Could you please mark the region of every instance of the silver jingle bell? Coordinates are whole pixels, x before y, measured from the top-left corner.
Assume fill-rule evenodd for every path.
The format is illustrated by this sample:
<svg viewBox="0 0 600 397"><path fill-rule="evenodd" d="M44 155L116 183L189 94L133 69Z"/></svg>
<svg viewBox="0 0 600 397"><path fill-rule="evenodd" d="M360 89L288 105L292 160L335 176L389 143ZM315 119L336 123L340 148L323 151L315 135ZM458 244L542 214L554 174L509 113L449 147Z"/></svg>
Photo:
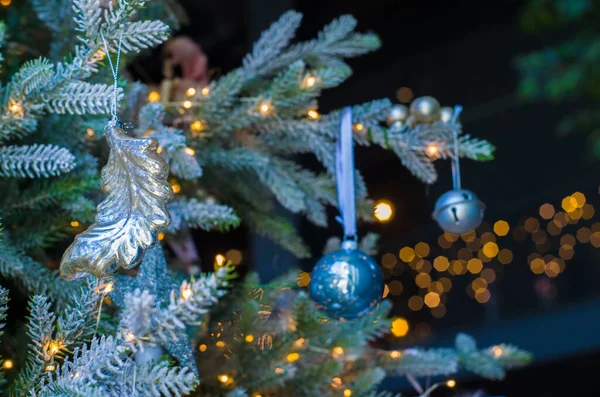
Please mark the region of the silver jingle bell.
<svg viewBox="0 0 600 397"><path fill-rule="evenodd" d="M485 204L479 200L473 192L463 189L458 190L452 190L447 192L440 196L435 205L433 214L433 218L444 231L455 234L462 234L476 229L483 221Z"/></svg>

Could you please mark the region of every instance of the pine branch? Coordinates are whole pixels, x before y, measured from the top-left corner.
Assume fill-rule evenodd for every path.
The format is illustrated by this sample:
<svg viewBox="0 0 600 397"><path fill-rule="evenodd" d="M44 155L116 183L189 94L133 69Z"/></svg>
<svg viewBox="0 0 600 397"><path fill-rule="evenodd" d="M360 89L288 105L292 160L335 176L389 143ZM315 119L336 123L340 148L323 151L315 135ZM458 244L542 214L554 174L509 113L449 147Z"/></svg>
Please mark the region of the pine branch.
<svg viewBox="0 0 600 397"><path fill-rule="evenodd" d="M74 288L75 284L67 282L57 277L56 271L52 271L24 254L22 251L13 247L6 241L0 241L0 248L0 273L2 277L11 279L18 285L28 292L45 296L52 296L60 308L63 307L71 298L72 287Z"/></svg>
<svg viewBox="0 0 600 397"><path fill-rule="evenodd" d="M114 94L113 87L105 84L92 84L84 82L72 82L57 90L51 98L45 101L48 111L60 114L104 114L109 113ZM121 89L119 89L118 100L122 98L123 94Z"/></svg>
<svg viewBox="0 0 600 397"><path fill-rule="evenodd" d="M4 335L4 330L5 322L7 315L6 313L8 309L8 301L10 300L8 290L0 286L0 336Z"/></svg>
<svg viewBox="0 0 600 397"><path fill-rule="evenodd" d="M52 145L39 145L35 144L30 146L8 146L0 147L0 177L27 178L47 178L70 172L75 166L75 158L67 149Z"/></svg>
<svg viewBox="0 0 600 397"><path fill-rule="evenodd" d="M167 207L171 216L171 224L167 230L172 233L177 232L181 227L198 228L205 230L213 230L226 231L239 225L240 220L231 208L223 205L205 202L201 202L193 198L189 199L184 198L170 202Z"/></svg>
<svg viewBox="0 0 600 397"><path fill-rule="evenodd" d="M53 356L49 351L54 329L56 317L54 313L50 310L51 304L47 298L40 295L34 295L29 302L29 308L30 314L27 334L31 340L29 347L28 358L25 370L21 371L18 378L12 386L13 393L19 396L26 396L30 390L36 390L45 373L46 365L53 362Z"/></svg>

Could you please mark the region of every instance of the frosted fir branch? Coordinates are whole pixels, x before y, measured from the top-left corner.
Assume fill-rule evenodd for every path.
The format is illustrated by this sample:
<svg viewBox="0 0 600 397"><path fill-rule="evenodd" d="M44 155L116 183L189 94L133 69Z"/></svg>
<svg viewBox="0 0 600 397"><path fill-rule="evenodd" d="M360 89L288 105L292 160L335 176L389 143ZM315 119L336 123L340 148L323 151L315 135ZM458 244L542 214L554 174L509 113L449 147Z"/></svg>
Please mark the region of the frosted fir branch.
<svg viewBox="0 0 600 397"><path fill-rule="evenodd" d="M4 330L5 322L7 315L6 313L8 309L8 303L10 299L9 296L8 290L0 286L0 336L4 335Z"/></svg>
<svg viewBox="0 0 600 397"><path fill-rule="evenodd" d="M134 369L136 382L132 384L135 391L141 395L153 397L172 396L181 396L186 395L195 389L198 382L196 375L188 368L173 367L169 365L168 361L161 361L153 365L147 364L140 368Z"/></svg>
<svg viewBox="0 0 600 397"><path fill-rule="evenodd" d="M99 34L101 28L110 44L109 52L116 52L117 48L116 43L122 31L133 34L127 43L127 49L136 50L156 44L166 39L167 26L161 22L145 23L127 21L135 9L144 5L146 1L134 0L118 0L114 8L110 2L109 10L103 11L97 0L77 0L73 1L74 19L79 34L78 39L82 44L76 46L70 61L59 62L52 66L43 58L26 63L13 78L9 87L5 89L8 101L0 119L0 141L16 136L23 136L35 130L37 119L46 111L62 113L68 112L78 114L88 113L95 114L109 112L106 92L110 87L97 85L84 85L83 81L87 79L98 70L97 64L105 57L103 42ZM101 97L92 100L92 94Z"/></svg>
<svg viewBox="0 0 600 397"><path fill-rule="evenodd" d="M147 136L153 137L158 140L159 144L162 149L161 154L165 159L169 166L169 171L174 175L183 180L195 180L202 176L202 169L193 153L187 149L185 136L182 133L182 131L169 128L160 125L156 130L152 130Z"/></svg>
<svg viewBox="0 0 600 397"><path fill-rule="evenodd" d="M127 349L114 338L101 336L103 337L93 339L89 347L85 345L75 348L72 357L68 359L58 368L56 372L49 375L48 381L44 382L36 396L43 397L55 396L58 391L71 389L76 390L84 388L101 389L105 396L116 396L119 377L124 376L124 371L131 362L128 358L126 353Z"/></svg>
<svg viewBox="0 0 600 397"><path fill-rule="evenodd" d="M233 209L227 206L206 202L201 202L194 198L186 199L185 198L170 202L167 207L171 216L171 223L167 231L173 233L179 230L183 227L198 228L205 230L213 230L226 231L239 225L240 219L235 213Z"/></svg>
<svg viewBox="0 0 600 397"><path fill-rule="evenodd" d="M54 73L54 66L48 59L42 58L37 59L26 62L15 75L11 78L12 89L22 91L24 95L29 95L35 92L36 93L43 89L50 83Z"/></svg>
<svg viewBox="0 0 600 397"><path fill-rule="evenodd" d="M112 86L101 84L93 84L82 82L75 82L68 84L61 89L57 90L53 96L45 102L48 110L58 114L75 114L79 115L88 114L104 114L110 112L110 108L114 95L114 90ZM118 101L122 98L123 94L121 89L118 90Z"/></svg>
<svg viewBox="0 0 600 397"><path fill-rule="evenodd" d="M169 305L165 308L158 308L155 303L155 297L148 292L137 289L131 294L126 294L126 304L122 312L119 327L126 341L134 351L143 350L143 343L156 343L175 342L179 340L181 331L185 330L185 325L198 325L208 310L212 306L226 293L225 289L232 276L233 268L229 266L220 266L214 272L192 280L183 282L178 290L171 290Z"/></svg>
<svg viewBox="0 0 600 397"><path fill-rule="evenodd" d="M522 367L528 364L531 360L531 354L509 345L500 345L482 350L478 349L475 340L470 336L462 333L457 335L454 348L416 349L408 349L401 351L395 357L386 357L382 361L382 365L390 372L397 375L410 375L416 377L421 377L453 374L461 368L488 379L500 380L504 378L506 369Z"/></svg>
<svg viewBox="0 0 600 397"><path fill-rule="evenodd" d="M51 303L46 297L39 295L34 295L29 302L29 310L30 314L27 329L27 334L31 340L28 351L28 357L26 365L26 369L20 372L18 378L12 386L13 394L20 396L24 396L30 390L35 390L45 374L44 371L46 364L53 363L53 355L51 355L49 350L52 339L55 324L56 316L50 309Z"/></svg>
<svg viewBox="0 0 600 397"><path fill-rule="evenodd" d="M47 178L70 172L75 166L75 158L67 149L52 145L39 145L35 144L30 146L0 146L0 177L27 178Z"/></svg>
<svg viewBox="0 0 600 397"><path fill-rule="evenodd" d="M71 350L76 346L78 346L88 341L95 331L98 309L103 297L102 291L113 284L104 284L96 280L97 281L88 281L73 298L71 303L67 305L63 312L57 321L57 339L61 341L62 348Z"/></svg>
<svg viewBox="0 0 600 397"><path fill-rule="evenodd" d="M288 11L281 16L278 21L274 23L266 30L262 33L260 37L254 45L251 53L244 58L243 65L246 70L253 70L257 72L280 55L283 49L288 46L301 22L302 18L302 14L294 11Z"/></svg>
<svg viewBox="0 0 600 397"><path fill-rule="evenodd" d="M68 6L64 0L31 0L30 2L40 21L44 23L52 33L56 33L60 32L61 27L64 22L65 13L68 12Z"/></svg>
<svg viewBox="0 0 600 397"><path fill-rule="evenodd" d="M12 246L6 238L0 242L0 273L2 277L10 279L25 290L30 293L46 296L52 296L59 307L63 307L70 301L72 291L76 284L67 282L59 278L57 272L49 269L25 255L23 251Z"/></svg>
<svg viewBox="0 0 600 397"><path fill-rule="evenodd" d="M133 52L138 52L144 49L153 47L165 41L168 37L170 27L161 21L136 21L128 24L124 27L123 32L122 49L124 53Z"/></svg>

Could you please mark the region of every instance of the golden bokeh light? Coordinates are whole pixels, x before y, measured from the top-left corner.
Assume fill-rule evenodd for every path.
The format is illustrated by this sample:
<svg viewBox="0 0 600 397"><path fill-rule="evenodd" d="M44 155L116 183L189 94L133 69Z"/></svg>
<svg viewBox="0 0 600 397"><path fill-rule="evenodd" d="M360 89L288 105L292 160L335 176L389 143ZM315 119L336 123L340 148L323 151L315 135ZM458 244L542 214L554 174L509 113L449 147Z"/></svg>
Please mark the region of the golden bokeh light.
<svg viewBox="0 0 600 397"><path fill-rule="evenodd" d="M154 91L153 91L149 93L148 97L148 101L152 103L158 102L161 98L160 94L158 92Z"/></svg>
<svg viewBox="0 0 600 397"><path fill-rule="evenodd" d="M442 272L447 270L449 266L449 259L444 256L439 256L434 259L433 264L434 267L437 271Z"/></svg>
<svg viewBox="0 0 600 397"><path fill-rule="evenodd" d="M407 320L403 318L400 317L393 319L392 324L391 331L394 336L398 337L402 337L406 336L409 330L409 324Z"/></svg>
<svg viewBox="0 0 600 397"><path fill-rule="evenodd" d="M415 247L414 251L419 257L423 258L428 256L430 252L430 248L428 244L424 242L419 242Z"/></svg>
<svg viewBox="0 0 600 397"><path fill-rule="evenodd" d="M418 311L422 309L424 303L422 298L419 296L414 295L416 296L411 296L408 301L408 305L410 309L414 311Z"/></svg>
<svg viewBox="0 0 600 397"><path fill-rule="evenodd" d="M470 273L475 274L477 274L481 272L483 268L483 264L481 260L477 258L471 258L467 263L467 269Z"/></svg>
<svg viewBox="0 0 600 397"><path fill-rule="evenodd" d="M385 200L381 200L376 203L374 209L374 215L377 220L382 223L387 222L392 218L394 213L394 209L391 203Z"/></svg>
<svg viewBox="0 0 600 397"><path fill-rule="evenodd" d="M424 300L425 304L429 307L432 308L436 307L440 304L441 300L440 296L438 293L434 292L430 292L425 295Z"/></svg>
<svg viewBox="0 0 600 397"><path fill-rule="evenodd" d="M403 247L399 252L399 256L401 260L407 263L411 262L415 257L415 253L412 247Z"/></svg>
<svg viewBox="0 0 600 397"><path fill-rule="evenodd" d="M508 222L507 222L503 220L498 220L500 221L495 222L493 228L494 232L499 236L503 236L507 235L510 229Z"/></svg>

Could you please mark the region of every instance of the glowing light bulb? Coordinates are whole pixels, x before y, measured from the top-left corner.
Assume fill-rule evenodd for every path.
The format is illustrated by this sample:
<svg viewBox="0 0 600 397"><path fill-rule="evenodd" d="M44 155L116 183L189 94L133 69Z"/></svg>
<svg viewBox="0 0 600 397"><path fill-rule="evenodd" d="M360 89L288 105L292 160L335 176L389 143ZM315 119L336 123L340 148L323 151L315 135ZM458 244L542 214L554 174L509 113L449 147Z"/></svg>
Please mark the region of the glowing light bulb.
<svg viewBox="0 0 600 397"><path fill-rule="evenodd" d="M218 379L219 381L224 384L228 383L230 379L228 375L224 374L220 375L219 374Z"/></svg>
<svg viewBox="0 0 600 397"><path fill-rule="evenodd" d="M439 154L439 148L437 145L433 144L429 144L426 149L426 151L427 155L431 158L438 158Z"/></svg>
<svg viewBox="0 0 600 397"><path fill-rule="evenodd" d="M54 371L56 369L56 365L52 364L48 364L50 365L46 365L44 369L47 371Z"/></svg>
<svg viewBox="0 0 600 397"><path fill-rule="evenodd" d="M252 343L254 340L254 336L250 334L245 337L245 341L248 343Z"/></svg>
<svg viewBox="0 0 600 397"><path fill-rule="evenodd" d="M345 389L343 393L345 397L349 397L352 396L352 390L350 389Z"/></svg>
<svg viewBox="0 0 600 397"><path fill-rule="evenodd" d="M171 185L171 187L174 193L176 194L180 192L181 190L181 186L180 184L176 182L172 182Z"/></svg>
<svg viewBox="0 0 600 397"><path fill-rule="evenodd" d="M209 87L205 87L201 90L201 94L206 97L207 96L208 96L210 92L210 88Z"/></svg>
<svg viewBox="0 0 600 397"><path fill-rule="evenodd" d="M182 299L186 301L190 299L193 294L193 292L189 286L190 285L186 285L182 287L181 291L181 295Z"/></svg>
<svg viewBox="0 0 600 397"><path fill-rule="evenodd" d="M394 210L390 202L384 201L380 201L376 203L374 211L374 215L377 220L382 223L389 221L393 216Z"/></svg>
<svg viewBox="0 0 600 397"><path fill-rule="evenodd" d="M110 283L106 284L102 290L103 293L106 294L107 294L113 291L114 289L113 283L112 282L108 282Z"/></svg>
<svg viewBox="0 0 600 397"><path fill-rule="evenodd" d="M157 153L159 154L162 153L163 150L162 147L159 146L157 149Z"/></svg>
<svg viewBox="0 0 600 397"><path fill-rule="evenodd" d="M309 88L314 87L317 81L316 77L309 75L308 77L307 75L303 81L303 87L305 88Z"/></svg>
<svg viewBox="0 0 600 397"><path fill-rule="evenodd" d="M446 386L449 388L454 388L456 385L456 381L452 379L450 379L446 382Z"/></svg>
<svg viewBox="0 0 600 397"><path fill-rule="evenodd" d="M199 347L199 351L201 352L205 352L207 349L207 345L205 344L201 344Z"/></svg>
<svg viewBox="0 0 600 397"><path fill-rule="evenodd" d="M86 131L87 136L90 137L94 137L95 133L93 130L94 129L88 128Z"/></svg>
<svg viewBox="0 0 600 397"><path fill-rule="evenodd" d="M72 227L74 227L75 228L80 226L80 223L77 221L75 220L70 223Z"/></svg>
<svg viewBox="0 0 600 397"><path fill-rule="evenodd" d="M503 349L501 347L497 346L496 346L491 350L493 351L493 355L497 357L501 356L503 353Z"/></svg>
<svg viewBox="0 0 600 397"><path fill-rule="evenodd" d="M4 359L3 365L2 363L3 368L8 369L12 369L14 366L13 360L7 359L5 361Z"/></svg>
<svg viewBox="0 0 600 397"><path fill-rule="evenodd" d="M197 133L201 132L204 128L204 124L199 120L197 120L193 122L190 127L192 131Z"/></svg>
<svg viewBox="0 0 600 397"><path fill-rule="evenodd" d="M402 354L400 351L391 351L390 353L390 357L394 359L400 358Z"/></svg>
<svg viewBox="0 0 600 397"><path fill-rule="evenodd" d="M136 339L134 334L132 332L128 332L125 336L124 338L127 342L131 342L135 340Z"/></svg>
<svg viewBox="0 0 600 397"><path fill-rule="evenodd" d="M300 355L298 353L294 352L293 353L289 353L287 356L287 361L291 363L297 361L300 357Z"/></svg>
<svg viewBox="0 0 600 397"><path fill-rule="evenodd" d="M192 106L192 102L188 100L187 100L183 102L183 107L187 109L191 108Z"/></svg>
<svg viewBox="0 0 600 397"><path fill-rule="evenodd" d="M225 346L225 342L221 341L217 341L215 345L220 348L226 347Z"/></svg>
<svg viewBox="0 0 600 397"><path fill-rule="evenodd" d="M339 357L343 355L344 353L344 349L342 347L338 346L336 347L334 347L332 351L332 355L335 357Z"/></svg>
<svg viewBox="0 0 600 397"><path fill-rule="evenodd" d="M195 153L194 149L190 148L191 147L186 147L184 150L185 153L190 156L193 156Z"/></svg>
<svg viewBox="0 0 600 397"><path fill-rule="evenodd" d="M307 114L310 119L315 120L319 118L319 113L315 110L309 110Z"/></svg>
<svg viewBox="0 0 600 397"><path fill-rule="evenodd" d="M61 347L61 346L58 342L52 341L48 343L48 352L52 355L54 355L60 351Z"/></svg>
<svg viewBox="0 0 600 397"><path fill-rule="evenodd" d="M161 98L160 94L158 92L154 91L153 91L149 93L148 97L148 101L153 103L158 102Z"/></svg>
<svg viewBox="0 0 600 397"><path fill-rule="evenodd" d="M268 102L264 102L259 105L259 112L260 112L262 116L266 116L271 113L272 109L272 105Z"/></svg>
<svg viewBox="0 0 600 397"><path fill-rule="evenodd" d="M12 0L0 0L0 4L5 7L10 5L12 2Z"/></svg>
<svg viewBox="0 0 600 397"><path fill-rule="evenodd" d="M189 97L191 97L195 95L196 93L196 89L193 87L191 87L187 89L186 94Z"/></svg>
<svg viewBox="0 0 600 397"><path fill-rule="evenodd" d="M159 232L157 238L158 236L159 241L161 241L165 238L165 234L163 232Z"/></svg>
<svg viewBox="0 0 600 397"><path fill-rule="evenodd" d="M275 373L278 374L284 374L285 372L286 371L282 368L279 368L279 367L275 369Z"/></svg>
<svg viewBox="0 0 600 397"><path fill-rule="evenodd" d="M364 130L364 125L360 123L358 123L354 125L354 130L359 131L359 132Z"/></svg>
<svg viewBox="0 0 600 397"><path fill-rule="evenodd" d="M222 266L225 262L226 259L225 256L221 255L222 254L217 254L215 257L215 261L218 266Z"/></svg>

